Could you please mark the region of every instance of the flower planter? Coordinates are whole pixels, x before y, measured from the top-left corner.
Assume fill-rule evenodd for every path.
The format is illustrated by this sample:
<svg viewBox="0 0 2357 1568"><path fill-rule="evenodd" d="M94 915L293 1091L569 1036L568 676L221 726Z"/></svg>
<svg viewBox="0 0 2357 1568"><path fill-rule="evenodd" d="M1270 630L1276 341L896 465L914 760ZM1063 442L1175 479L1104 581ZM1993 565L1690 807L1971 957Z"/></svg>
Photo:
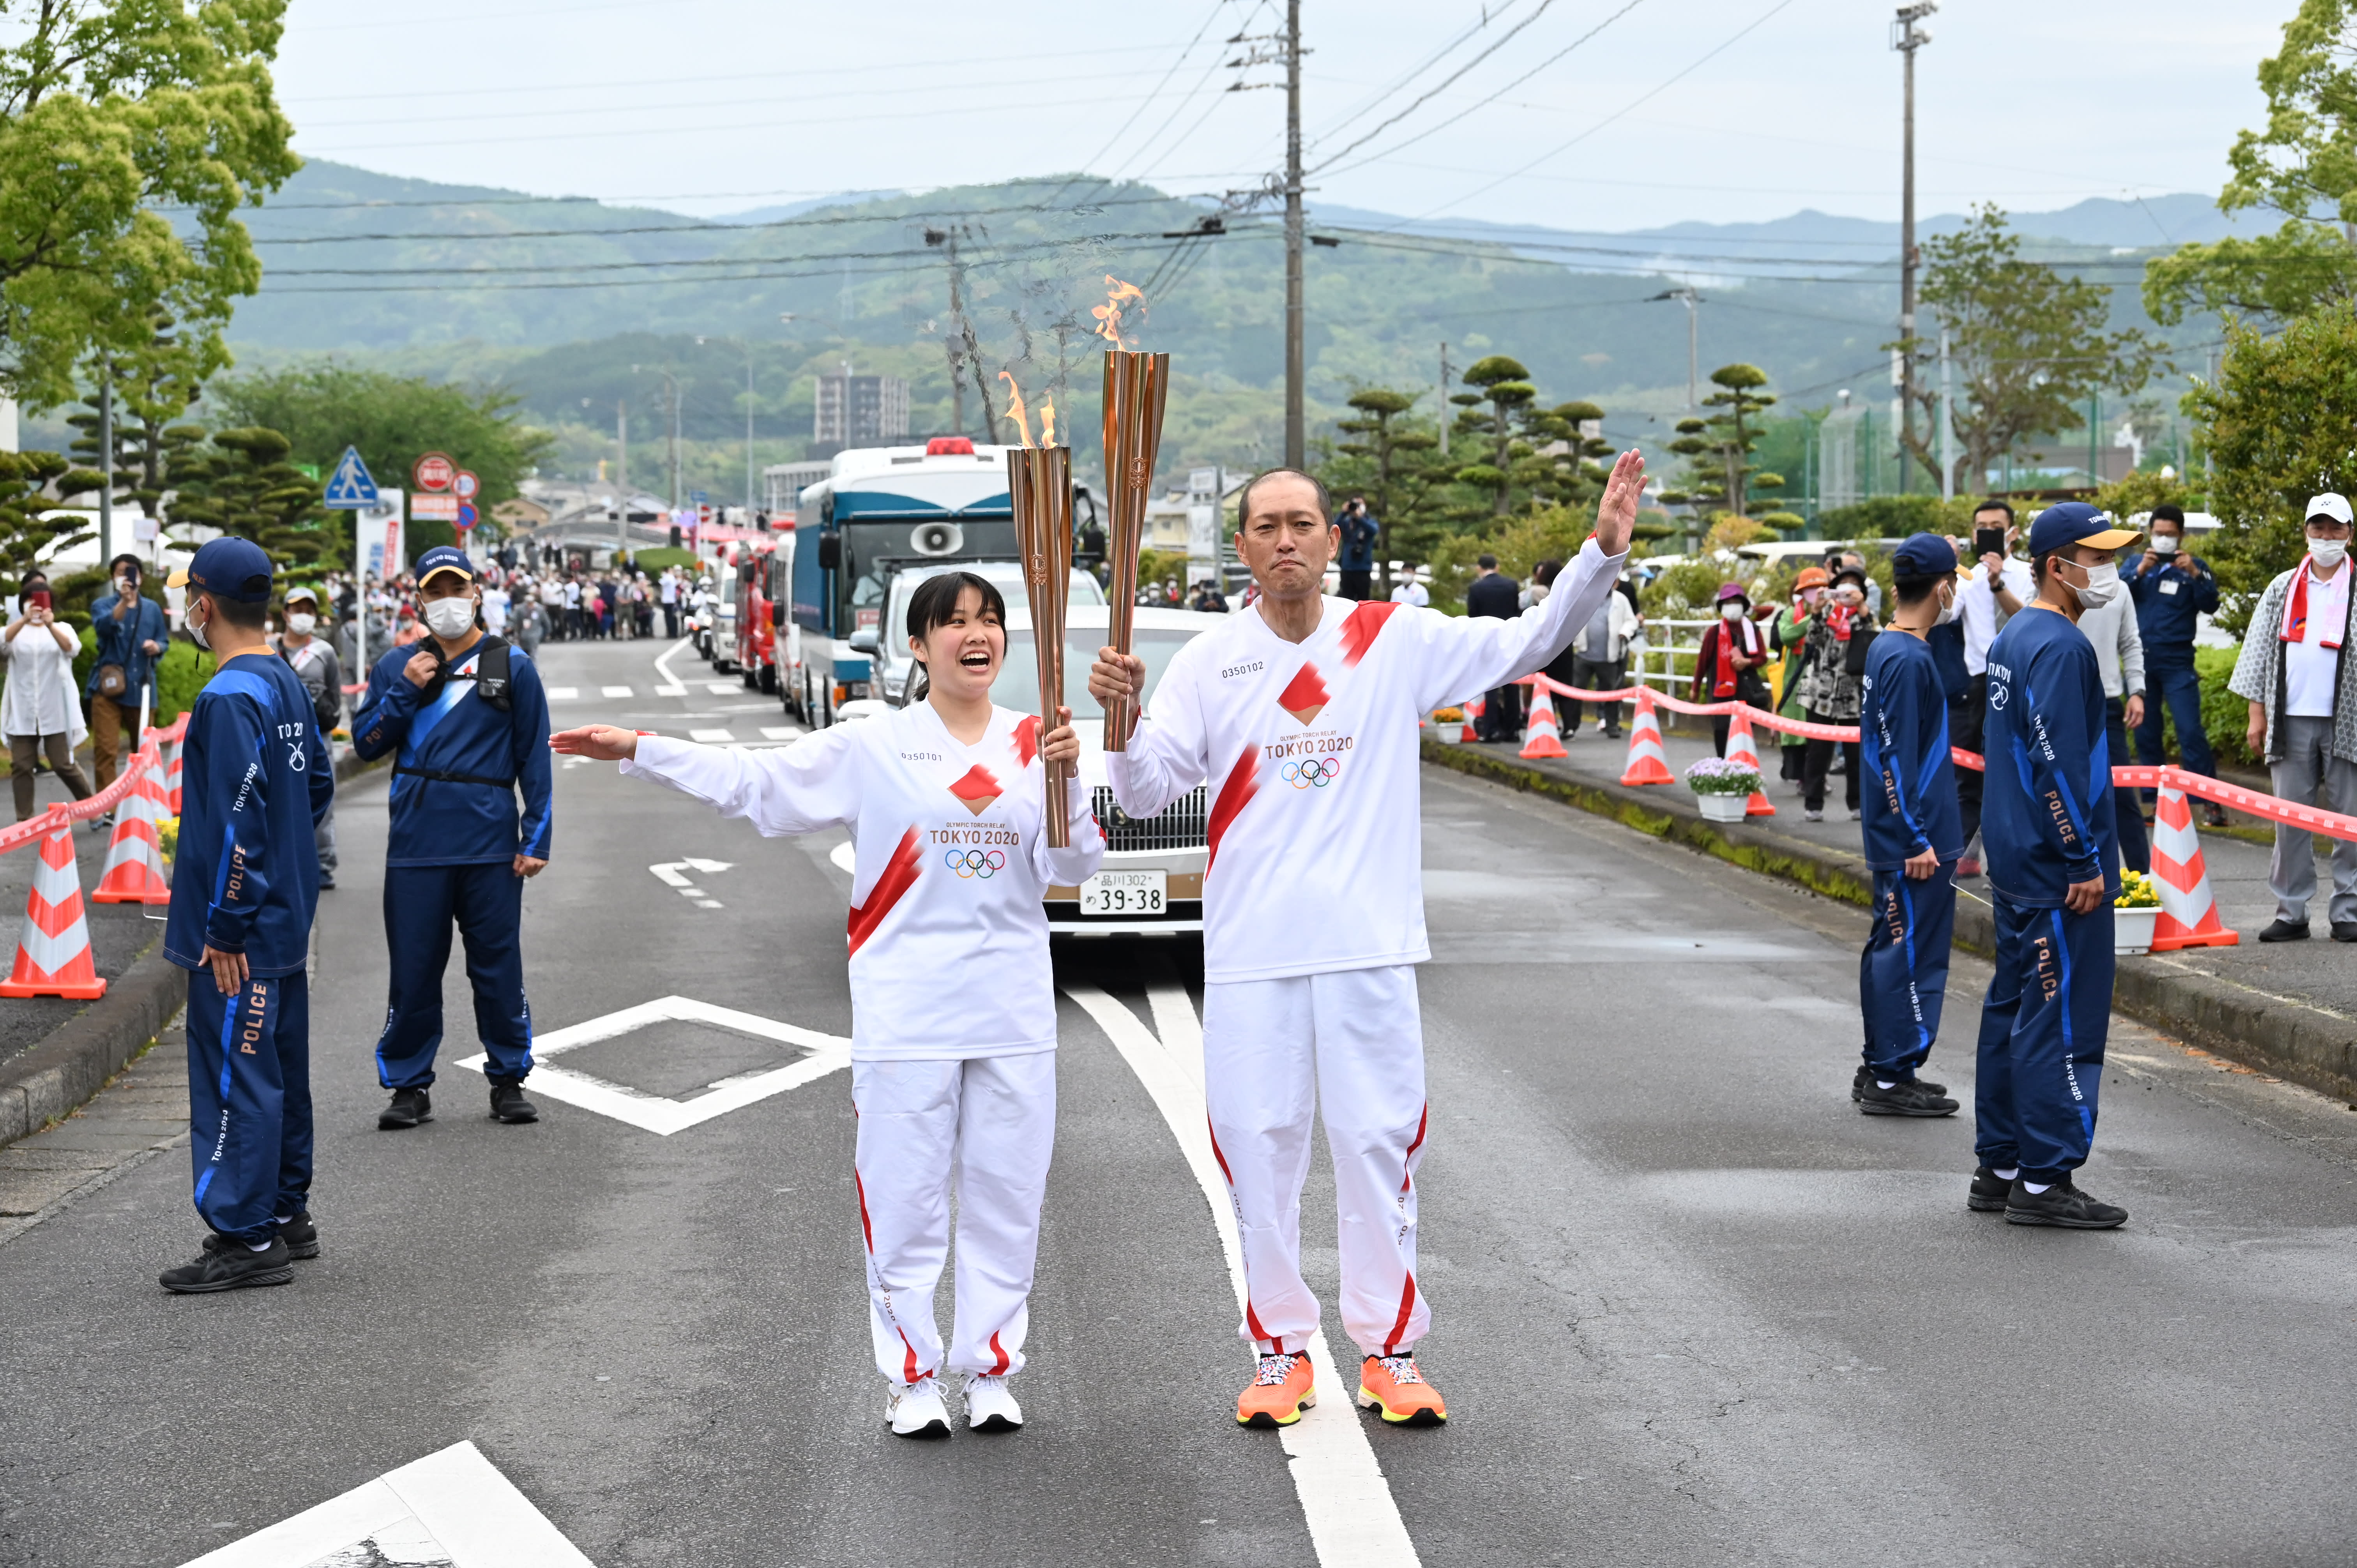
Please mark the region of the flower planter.
<svg viewBox="0 0 2357 1568"><path fill-rule="evenodd" d="M1749 794L1699 793L1695 797L1704 817L1707 820L1719 822L1739 822L1745 820L1749 802Z"/></svg>
<svg viewBox="0 0 2357 1568"><path fill-rule="evenodd" d="M2159 909L2156 907L2115 908L2115 953L2119 955L2143 955L2150 951Z"/></svg>

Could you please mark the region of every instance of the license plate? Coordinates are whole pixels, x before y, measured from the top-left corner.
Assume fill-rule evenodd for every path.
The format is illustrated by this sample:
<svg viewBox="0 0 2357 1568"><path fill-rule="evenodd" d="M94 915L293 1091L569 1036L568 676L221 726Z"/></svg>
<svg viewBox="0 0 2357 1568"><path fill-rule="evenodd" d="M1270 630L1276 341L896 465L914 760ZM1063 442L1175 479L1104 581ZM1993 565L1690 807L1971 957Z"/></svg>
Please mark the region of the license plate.
<svg viewBox="0 0 2357 1568"><path fill-rule="evenodd" d="M1103 871L1084 880L1081 886L1081 912L1084 915L1160 915L1168 913L1168 873L1161 870Z"/></svg>

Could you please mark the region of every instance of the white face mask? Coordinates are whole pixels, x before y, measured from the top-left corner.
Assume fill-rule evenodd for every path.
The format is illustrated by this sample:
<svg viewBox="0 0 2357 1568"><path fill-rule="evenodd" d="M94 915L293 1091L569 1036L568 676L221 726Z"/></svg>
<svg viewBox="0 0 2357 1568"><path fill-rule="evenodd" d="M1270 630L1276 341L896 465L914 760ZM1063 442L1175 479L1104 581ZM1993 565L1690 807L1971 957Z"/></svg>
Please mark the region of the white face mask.
<svg viewBox="0 0 2357 1568"><path fill-rule="evenodd" d="M447 597L427 602L424 607L424 618L429 629L440 638L454 639L461 636L474 625L477 608L470 597Z"/></svg>
<svg viewBox="0 0 2357 1568"><path fill-rule="evenodd" d="M2083 608L2098 608L2109 603L2119 593L2120 582L2116 565L2082 566L2089 581L2083 586L2073 585L2073 588Z"/></svg>
<svg viewBox="0 0 2357 1568"><path fill-rule="evenodd" d="M1740 619L1744 609L1739 603L1730 602L1721 607L1722 619L1729 622Z"/></svg>
<svg viewBox="0 0 2357 1568"><path fill-rule="evenodd" d="M307 636L313 631L317 624L317 616L298 612L289 614L286 618L286 628L291 633Z"/></svg>
<svg viewBox="0 0 2357 1568"><path fill-rule="evenodd" d="M2309 539L2309 553L2315 564L2330 571L2337 568L2347 554L2349 542L2345 540Z"/></svg>
<svg viewBox="0 0 2357 1568"><path fill-rule="evenodd" d="M2182 541L2177 536L2155 534L2151 540L2151 549L2157 553L2165 557L2172 556L2179 551Z"/></svg>
<svg viewBox="0 0 2357 1568"><path fill-rule="evenodd" d="M1943 626L1951 624L1959 618L1961 612L1961 603L1960 591L1953 590L1943 607L1936 624Z"/></svg>
<svg viewBox="0 0 2357 1568"><path fill-rule="evenodd" d="M210 650L208 629L209 624L199 624L191 614L185 619L184 625L193 642L201 650Z"/></svg>

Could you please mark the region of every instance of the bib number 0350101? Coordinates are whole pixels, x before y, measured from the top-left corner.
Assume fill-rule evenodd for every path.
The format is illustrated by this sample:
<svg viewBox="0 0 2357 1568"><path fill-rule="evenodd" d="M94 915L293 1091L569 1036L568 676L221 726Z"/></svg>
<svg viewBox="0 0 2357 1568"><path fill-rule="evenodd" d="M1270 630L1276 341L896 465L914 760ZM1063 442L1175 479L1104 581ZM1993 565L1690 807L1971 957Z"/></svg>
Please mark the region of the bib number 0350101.
<svg viewBox="0 0 2357 1568"><path fill-rule="evenodd" d="M1161 870L1103 871L1084 880L1080 887L1082 915L1162 915L1168 912L1168 873Z"/></svg>

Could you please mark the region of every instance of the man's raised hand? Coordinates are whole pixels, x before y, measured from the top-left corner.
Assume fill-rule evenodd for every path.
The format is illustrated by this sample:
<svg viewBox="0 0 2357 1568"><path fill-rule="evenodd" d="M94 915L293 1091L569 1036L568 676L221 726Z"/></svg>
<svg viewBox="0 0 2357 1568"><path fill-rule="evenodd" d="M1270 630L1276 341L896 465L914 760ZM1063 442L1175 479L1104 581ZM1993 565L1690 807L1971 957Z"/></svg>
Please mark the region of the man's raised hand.
<svg viewBox="0 0 2357 1568"><path fill-rule="evenodd" d="M1632 448L1620 454L1614 465L1598 509L1598 519L1594 536L1601 553L1615 556L1628 551L1641 499L1645 478L1645 465L1641 451Z"/></svg>
<svg viewBox="0 0 2357 1568"><path fill-rule="evenodd" d="M634 757L639 737L637 731L602 725L594 725L552 735L549 743L552 750L561 754L604 761L619 761Z"/></svg>

